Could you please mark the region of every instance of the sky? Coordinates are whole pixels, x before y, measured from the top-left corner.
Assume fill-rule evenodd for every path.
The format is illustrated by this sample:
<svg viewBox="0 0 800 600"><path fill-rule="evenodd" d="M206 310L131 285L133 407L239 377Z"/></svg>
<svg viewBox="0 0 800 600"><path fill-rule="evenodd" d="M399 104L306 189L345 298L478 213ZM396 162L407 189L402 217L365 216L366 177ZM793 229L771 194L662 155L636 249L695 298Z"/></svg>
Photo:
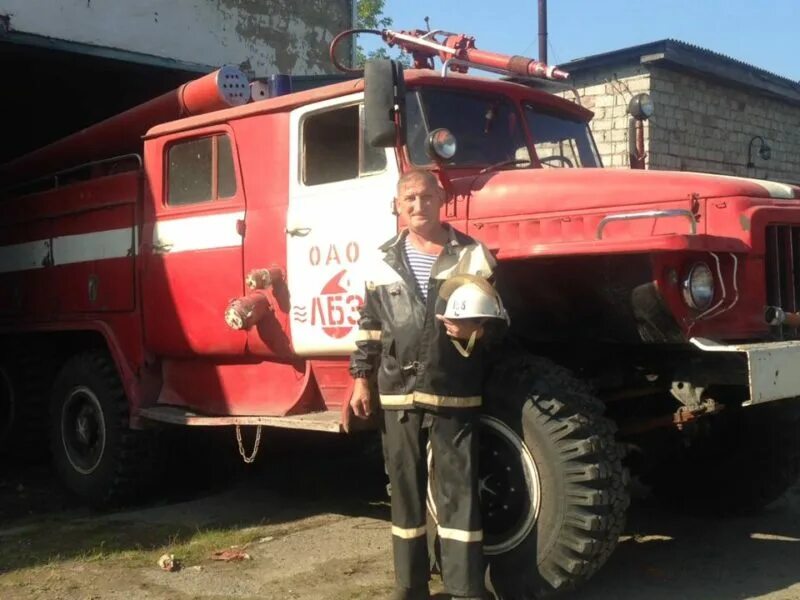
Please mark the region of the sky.
<svg viewBox="0 0 800 600"><path fill-rule="evenodd" d="M737 59L795 81L800 79L800 0L548 0L549 63L558 64L577 58L668 38L678 39ZM538 58L538 0L386 0L384 14L394 19L393 29L425 29L424 16L430 17L431 28L469 34L476 37L476 47L508 54L518 54ZM369 47L365 35L363 46Z"/></svg>

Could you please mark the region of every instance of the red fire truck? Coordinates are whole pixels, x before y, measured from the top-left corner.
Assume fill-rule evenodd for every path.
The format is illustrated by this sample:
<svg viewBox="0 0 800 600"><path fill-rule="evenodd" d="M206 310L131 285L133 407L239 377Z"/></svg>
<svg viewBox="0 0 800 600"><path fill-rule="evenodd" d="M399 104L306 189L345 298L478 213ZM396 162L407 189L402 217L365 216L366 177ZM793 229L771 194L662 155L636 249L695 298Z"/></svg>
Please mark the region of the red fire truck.
<svg viewBox="0 0 800 600"><path fill-rule="evenodd" d="M716 512L758 508L780 495L796 479L800 462L797 417L800 271L800 189L781 183L695 173L603 169L588 126L593 113L530 82L532 78L566 78L566 74L531 60L478 51L472 38L440 32L383 32L384 39L411 52L416 68L404 71L389 61L371 62L364 77L279 96L226 67L175 91L0 167L0 423L5 443L16 448L49 444L56 471L69 489L97 505L128 499L147 482L154 459L153 426L161 422L188 426L281 427L337 432L345 425L351 381L347 371L368 262L401 226L390 204L398 174L413 167L435 170L448 195L442 218L486 243L499 260L497 283L512 319L509 339L487 383L482 427L481 484L487 553L496 585L523 596L570 589L590 577L614 551L629 499L629 470L659 496L688 508ZM512 79L486 79L463 74L470 66L499 71ZM431 68L436 55L446 61L441 70Z"/></svg>

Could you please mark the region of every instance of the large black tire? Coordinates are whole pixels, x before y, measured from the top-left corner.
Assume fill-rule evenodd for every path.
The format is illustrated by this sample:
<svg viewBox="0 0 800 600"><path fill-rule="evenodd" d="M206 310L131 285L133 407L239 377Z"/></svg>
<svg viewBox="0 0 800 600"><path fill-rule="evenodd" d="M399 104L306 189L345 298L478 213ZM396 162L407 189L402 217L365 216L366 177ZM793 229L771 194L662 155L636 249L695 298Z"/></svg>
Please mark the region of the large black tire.
<svg viewBox="0 0 800 600"><path fill-rule="evenodd" d="M105 352L94 350L75 355L64 364L53 384L50 409L51 447L54 467L64 485L72 492L90 504L100 508L137 501L153 480L155 451L154 441L150 432L134 431L129 428L128 402L112 360Z"/></svg>
<svg viewBox="0 0 800 600"><path fill-rule="evenodd" d="M586 385L565 369L546 359L529 356L517 356L506 360L496 368L488 384L481 433L481 494L484 522L485 547L493 585L499 597L506 599L540 598L573 589L587 580L603 565L615 548L624 525L629 500L626 471L622 466L613 423L602 416L603 406Z"/></svg>
<svg viewBox="0 0 800 600"><path fill-rule="evenodd" d="M792 399L725 411L707 421L707 433L697 437L656 468L650 477L655 496L669 506L682 512L709 515L731 515L756 512L778 498L797 481L800 474L800 400Z"/></svg>
<svg viewBox="0 0 800 600"><path fill-rule="evenodd" d="M0 356L0 454L12 457L15 462L30 463L44 460L47 456L49 448L47 437L47 403L49 387L52 377L54 360L23 349L17 349L14 354L8 352Z"/></svg>

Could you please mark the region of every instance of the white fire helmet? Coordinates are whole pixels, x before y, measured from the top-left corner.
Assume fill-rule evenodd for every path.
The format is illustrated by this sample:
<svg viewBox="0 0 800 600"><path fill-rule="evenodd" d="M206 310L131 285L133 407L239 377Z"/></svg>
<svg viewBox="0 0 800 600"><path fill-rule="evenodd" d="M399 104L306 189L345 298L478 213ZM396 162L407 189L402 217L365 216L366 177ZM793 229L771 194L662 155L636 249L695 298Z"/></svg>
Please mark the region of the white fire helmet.
<svg viewBox="0 0 800 600"><path fill-rule="evenodd" d="M509 318L499 296L493 287L486 279L472 275L457 275L447 280L440 289L440 296L447 301L446 308L443 317L452 320L477 319L502 319L508 322ZM451 340L461 356L468 357L474 348L477 336L477 331L472 334L465 347L456 339Z"/></svg>
<svg viewBox="0 0 800 600"><path fill-rule="evenodd" d="M447 300L446 309L443 316L448 319L456 320L460 319L493 318L508 320L508 316L496 291L486 279L472 275L457 275L447 280L440 290L440 296Z"/></svg>

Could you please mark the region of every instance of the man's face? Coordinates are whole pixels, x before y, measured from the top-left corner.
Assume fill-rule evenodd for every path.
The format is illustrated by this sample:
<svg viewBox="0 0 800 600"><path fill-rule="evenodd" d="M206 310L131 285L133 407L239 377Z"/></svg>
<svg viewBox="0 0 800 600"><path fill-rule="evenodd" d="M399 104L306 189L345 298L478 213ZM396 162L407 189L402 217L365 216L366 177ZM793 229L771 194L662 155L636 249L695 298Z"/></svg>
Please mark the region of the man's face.
<svg viewBox="0 0 800 600"><path fill-rule="evenodd" d="M413 231L423 231L440 224L440 211L444 198L444 192L439 186L422 178L417 177L405 182L401 187L395 200L396 209L399 214L405 217L409 227Z"/></svg>

